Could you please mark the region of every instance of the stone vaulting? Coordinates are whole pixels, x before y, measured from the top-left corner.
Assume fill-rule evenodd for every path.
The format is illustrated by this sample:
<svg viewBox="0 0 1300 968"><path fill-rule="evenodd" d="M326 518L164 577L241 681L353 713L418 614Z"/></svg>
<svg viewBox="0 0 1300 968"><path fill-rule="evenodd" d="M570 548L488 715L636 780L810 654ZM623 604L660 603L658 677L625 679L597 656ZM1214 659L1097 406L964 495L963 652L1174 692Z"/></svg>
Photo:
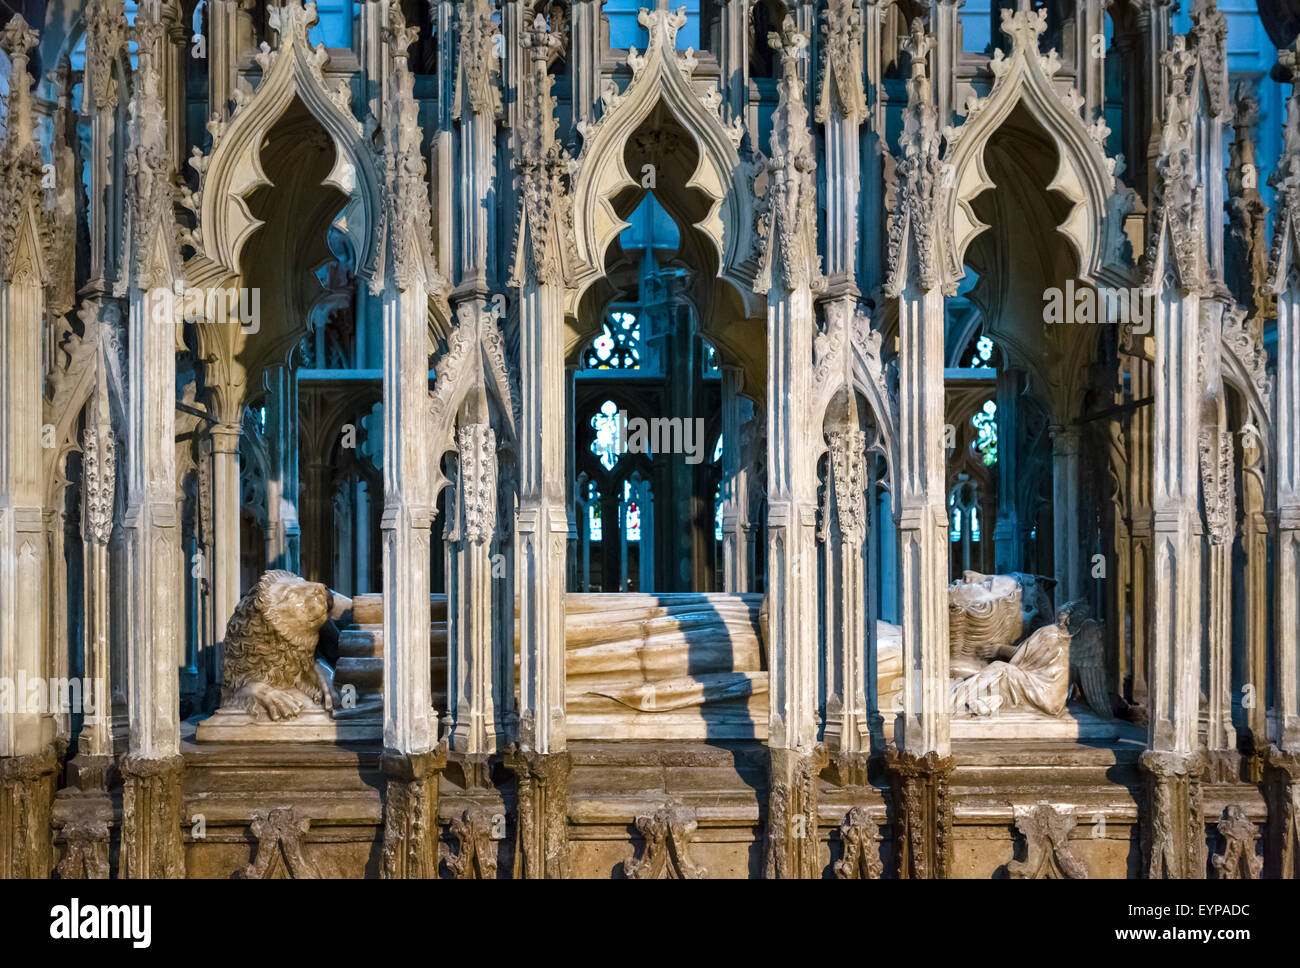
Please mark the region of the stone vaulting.
<svg viewBox="0 0 1300 968"><path fill-rule="evenodd" d="M1275 3L1150 0L434 0L29 0L0 34L0 877L783 878L1295 878L1300 868L1300 46Z"/></svg>

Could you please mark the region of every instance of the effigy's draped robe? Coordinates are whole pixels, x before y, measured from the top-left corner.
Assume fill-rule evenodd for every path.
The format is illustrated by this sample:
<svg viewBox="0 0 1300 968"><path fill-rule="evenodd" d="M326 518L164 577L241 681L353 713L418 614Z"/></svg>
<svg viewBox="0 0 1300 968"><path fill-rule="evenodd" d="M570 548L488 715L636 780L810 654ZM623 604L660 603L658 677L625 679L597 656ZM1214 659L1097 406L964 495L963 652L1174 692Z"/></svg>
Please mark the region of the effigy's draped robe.
<svg viewBox="0 0 1300 968"><path fill-rule="evenodd" d="M1050 625L1039 629L1018 647L1009 661L994 661L979 673L964 680L955 686L953 692L953 711L958 714L990 715L1002 706L1033 709L1051 716L1059 716L1064 712L1069 686L1069 665L1070 635L1067 629L1059 625Z"/></svg>

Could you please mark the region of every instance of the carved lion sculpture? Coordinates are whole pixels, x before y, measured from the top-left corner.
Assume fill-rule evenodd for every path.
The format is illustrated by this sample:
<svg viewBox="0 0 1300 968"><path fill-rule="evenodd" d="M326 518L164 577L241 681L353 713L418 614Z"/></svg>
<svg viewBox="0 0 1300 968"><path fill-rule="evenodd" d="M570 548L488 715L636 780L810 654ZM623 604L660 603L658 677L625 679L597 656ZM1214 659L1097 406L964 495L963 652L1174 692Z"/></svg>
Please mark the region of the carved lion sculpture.
<svg viewBox="0 0 1300 968"><path fill-rule="evenodd" d="M327 587L282 570L266 571L238 603L225 634L222 708L242 710L257 721L289 719L314 706L332 707L332 677L323 662L318 664L315 657L320 630L328 620L340 618L351 606L351 600L330 591Z"/></svg>
<svg viewBox="0 0 1300 968"><path fill-rule="evenodd" d="M955 678L979 673L989 661L1010 659L1014 646L1034 631L1049 622L1053 614L1049 590L1055 583L1052 579L1026 574L988 575L966 570L961 580L953 582L948 588L950 656L950 671Z"/></svg>

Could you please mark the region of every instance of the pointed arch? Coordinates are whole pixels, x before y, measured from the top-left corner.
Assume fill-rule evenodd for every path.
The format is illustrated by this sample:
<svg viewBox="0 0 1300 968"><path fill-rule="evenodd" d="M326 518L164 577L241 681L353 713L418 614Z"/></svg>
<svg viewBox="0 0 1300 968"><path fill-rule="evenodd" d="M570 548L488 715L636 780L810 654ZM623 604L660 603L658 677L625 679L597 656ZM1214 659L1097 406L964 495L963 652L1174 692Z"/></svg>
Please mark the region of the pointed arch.
<svg viewBox="0 0 1300 968"><path fill-rule="evenodd" d="M950 232L940 234L947 271L952 279L962 278L965 251L972 240L989 227L977 217L972 206L975 198L994 185L985 168L984 151L989 141L1019 104L1045 130L1057 150L1058 168L1047 187L1069 200L1073 207L1057 229L1068 240L1078 261L1080 279L1094 284L1116 270L1124 237L1121 223L1134 198L1131 190L1116 194L1115 160L1106 156L1103 146L1109 130L1102 119L1086 125L1078 111L1084 100L1074 89L1064 97L1058 94L1052 79L1061 64L1057 52L1039 53L1038 38L1046 28L1046 11L1002 10L1002 30L1013 42L1010 56L997 49L989 65L995 81L986 97L968 100L965 122L947 130L941 189L942 207Z"/></svg>
<svg viewBox="0 0 1300 968"><path fill-rule="evenodd" d="M352 114L347 79L330 86L322 71L330 59L323 44L313 48L306 35L318 20L314 1L300 7L293 2L270 8L282 42L273 51L264 44L256 58L263 70L262 79L253 95L238 94L239 105L229 122L215 117L209 124L214 146L206 158L196 150L189 164L200 174L200 189L185 201L198 222L187 241L197 250L185 267L190 285L217 286L240 273L240 257L244 244L263 223L250 212L246 199L256 188L270 185L261 164L261 147L270 130L297 98L320 124L335 145L335 166L322 184L336 188L350 200L335 223L347 234L357 255L357 275L370 276L376 263L376 228L379 218L381 176L379 163L360 122Z"/></svg>
<svg viewBox="0 0 1300 968"><path fill-rule="evenodd" d="M640 186L626 169L623 152L628 140L660 104L695 141L699 162L684 187L702 192L712 201L707 215L694 225L715 247L719 277L734 285L748 315L761 315L762 299L753 292L760 256L756 244L754 194L750 187L757 167L739 153L744 128L738 118L729 128L719 119L723 97L715 90L701 98L691 80L696 63L693 49L680 53L675 48L677 31L685 24L685 14L662 8L640 10L639 21L650 36L645 54L630 50L627 60L634 77L621 95L612 80L607 81L602 98L604 114L594 126L580 126L584 142L573 180L574 241L578 263L572 273L569 310L574 313L584 291L604 274L605 253L612 242L629 224L617 215L613 201L622 191Z"/></svg>

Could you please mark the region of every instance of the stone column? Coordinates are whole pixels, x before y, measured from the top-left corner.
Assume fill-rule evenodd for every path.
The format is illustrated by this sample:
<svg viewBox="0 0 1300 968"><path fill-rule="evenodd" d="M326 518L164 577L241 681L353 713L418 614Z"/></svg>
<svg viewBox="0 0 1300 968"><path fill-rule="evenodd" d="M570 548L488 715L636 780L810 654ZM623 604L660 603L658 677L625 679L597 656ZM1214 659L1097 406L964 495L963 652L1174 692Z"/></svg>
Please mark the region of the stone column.
<svg viewBox="0 0 1300 968"><path fill-rule="evenodd" d="M951 769L948 691L947 555L947 516L944 489L944 287L951 284L943 278L937 238L918 227L935 219L939 144L938 117L926 68L926 57L934 43L917 19L905 44L913 59L898 167L899 198L890 218L889 238L897 241L889 252L887 294L898 300L899 443L894 512L897 532L899 605L905 685L894 731L895 746L887 751L891 791L896 806L895 841L899 846L899 877L947 877L950 868L951 840L946 790Z"/></svg>
<svg viewBox="0 0 1300 968"><path fill-rule="evenodd" d="M245 27L242 22L241 0L209 0L207 11L207 56L209 96L208 101L208 117L218 116L225 119L236 83Z"/></svg>
<svg viewBox="0 0 1300 968"><path fill-rule="evenodd" d="M1206 658L1208 666L1206 727L1211 782L1235 782L1240 779L1240 757L1232 714L1232 611L1233 545L1236 529L1236 489L1233 435L1226 428L1227 415L1221 363L1225 318L1235 319L1240 311L1225 302L1229 298L1225 291L1214 298L1202 299L1200 327L1202 343L1197 356L1200 375L1199 402L1198 459L1205 537L1202 548L1205 568L1201 594Z"/></svg>
<svg viewBox="0 0 1300 968"><path fill-rule="evenodd" d="M489 257L496 249L492 191L494 179L496 119L501 110L501 99L497 84L499 59L495 47L497 34L490 0L467 0L459 5L459 41L456 80L452 117L460 126L458 161L459 225L459 249L458 284L453 295L457 298L475 297L484 298L488 290Z"/></svg>
<svg viewBox="0 0 1300 968"><path fill-rule="evenodd" d="M1075 19L1074 54L1077 89L1084 98L1084 117L1088 123L1092 123L1102 111L1105 100L1105 52L1104 44L1099 52L1100 56L1094 56L1094 38L1105 36L1105 0L1083 0L1076 6Z"/></svg>
<svg viewBox="0 0 1300 968"><path fill-rule="evenodd" d="M826 494L829 506L822 533L827 546L826 609L827 685L823 737L835 750L841 783L859 785L866 783L866 762L871 740L868 699L875 699L875 628L868 624L868 594L865 543L868 537L866 438L860 427L852 365L857 307L862 163L860 127L868 118L864 73L864 20L857 0L835 0L822 12L822 65L815 117L824 130L827 291L822 296L827 333L845 349L840 372L830 378L841 383L827 435L830 457Z"/></svg>
<svg viewBox="0 0 1300 968"><path fill-rule="evenodd" d="M175 467L175 348L180 309L172 283L180 276L164 111L151 54L162 25L142 11L137 17L140 53L132 116L129 194L132 226L129 325L126 536L134 571L128 613L129 750L119 764L124 782L120 871L128 878L183 877L185 868L181 831L181 781L184 765L179 749L179 662L183 636L183 562Z"/></svg>
<svg viewBox="0 0 1300 968"><path fill-rule="evenodd" d="M68 785L57 794L52 817L65 843L65 859L59 866L60 878L107 878L109 870L109 830L115 815L107 790L115 753L112 724L112 700L110 542L113 524L116 480L116 441L111 419L105 352L113 352L102 329L114 325L99 314L99 306L88 306L96 321L89 329L97 338L96 385L86 409L86 426L83 436L82 536L84 630L84 671L83 696L90 695L94 706L86 703L77 754L67 765Z"/></svg>
<svg viewBox="0 0 1300 968"><path fill-rule="evenodd" d="M43 571L45 556L41 444L42 426L42 339L46 256L39 239L42 159L35 141L27 66L38 35L16 14L0 33L0 44L9 60L7 123L0 146L0 181L14 210L5 214L12 231L0 235L0 564L0 674L12 688L15 707L0 713L0 877L49 877L51 869L50 808L56 766L55 721L47 709L29 708L27 682L51 676L44 653Z"/></svg>
<svg viewBox="0 0 1300 968"><path fill-rule="evenodd" d="M774 115L769 166L769 203L774 213L768 296L768 381L767 404L768 458L768 522L767 595L771 711L768 743L771 754L766 872L769 877L814 877L818 870L816 780L822 765L817 745L818 625L816 595L817 446L813 434L820 429L812 412L812 345L816 330L812 286L822 284L817 267L815 148L809 129L800 66L808 40L787 17L780 34L770 40L781 56L780 100Z"/></svg>
<svg viewBox="0 0 1300 968"><path fill-rule="evenodd" d="M191 32L183 21L183 5L177 0L160 0L161 19L165 29L156 55L167 122L170 162L173 170L179 170L186 162L186 60L189 54Z"/></svg>
<svg viewBox="0 0 1300 968"><path fill-rule="evenodd" d="M270 451L271 479L267 481L267 567L284 569L297 574L300 570L300 530L298 512L298 398L296 375L288 364L280 363L268 367L263 376L266 393L267 437Z"/></svg>
<svg viewBox="0 0 1300 968"><path fill-rule="evenodd" d="M1300 46L1279 53L1280 64L1291 76L1292 91L1287 103L1283 154L1272 180L1278 201L1273 251L1278 257L1269 270L1269 288L1277 297L1277 359L1273 394L1276 467L1276 540L1274 586L1275 665L1277 670L1276 699L1270 717L1272 745L1268 751L1265 778L1269 809L1269 835L1266 845L1265 877L1300 878L1300 653L1296 629L1300 626L1300 260L1297 256L1300 222Z"/></svg>
<svg viewBox="0 0 1300 968"><path fill-rule="evenodd" d="M1148 877L1203 875L1203 857L1197 867L1196 842L1204 849L1203 837L1195 838L1188 797L1197 795L1199 771L1205 768L1197 737L1200 686L1201 628L1200 588L1202 583L1197 468L1196 353L1199 337L1199 294L1183 289L1171 275L1158 292L1155 311L1156 371L1153 464L1153 577L1154 597L1149 686L1149 751L1142 759L1148 774L1149 843L1144 843Z"/></svg>
<svg viewBox="0 0 1300 968"><path fill-rule="evenodd" d="M1132 631L1132 698L1134 703L1145 708L1149 700L1147 681L1149 644L1152 627L1149 616L1153 592L1151 579L1153 558L1152 537L1152 476L1153 464L1149 453L1152 441L1153 406L1144 406L1135 410L1130 418L1129 487L1131 496L1130 555L1131 618L1128 623ZM1152 367L1147 360L1130 356L1132 397L1135 401L1152 397Z"/></svg>
<svg viewBox="0 0 1300 968"><path fill-rule="evenodd" d="M602 17L603 0L578 0L571 4L570 23L571 46L569 72L573 84L572 97L573 120L575 124L594 123L596 119L596 108L602 80L601 65L603 52Z"/></svg>
<svg viewBox="0 0 1300 968"><path fill-rule="evenodd" d="M241 548L240 427L237 414L228 414L233 420L212 425L209 430L211 442L213 520L212 553L212 606L216 639L213 644L214 678L218 684L222 681L222 648L226 627L238 604L242 593L240 561Z"/></svg>
<svg viewBox="0 0 1300 968"><path fill-rule="evenodd" d="M1052 442L1053 474L1053 545L1055 578L1057 582L1055 598L1058 605L1080 598L1084 593L1082 550L1080 542L1079 475L1079 455L1080 433L1075 426L1054 425L1048 429Z"/></svg>
<svg viewBox="0 0 1300 968"><path fill-rule="evenodd" d="M518 555L521 744L540 753L562 752L566 749L564 706L564 596L568 519L564 501L564 435L555 431L568 425L563 393L563 292L553 283L527 285L520 294L520 367L523 422L520 445L520 498L516 524ZM613 517L605 516L606 529L603 547L611 545Z"/></svg>
<svg viewBox="0 0 1300 968"><path fill-rule="evenodd" d="M385 152L391 160L384 188L387 223L385 277L382 282L383 356L383 450L384 506L382 522L383 570L383 680L384 714L382 769L387 778L384 825L383 876L390 878L432 878L437 876L437 811L439 775L445 763L445 748L438 744L438 718L432 702L430 644L430 532L433 517L431 423L428 370L428 297L434 277L430 253L431 214L412 77L407 65L407 51L417 32L401 23L400 8L392 6L386 32L392 67L384 113Z"/></svg>
<svg viewBox="0 0 1300 968"><path fill-rule="evenodd" d="M1020 373L1009 368L998 371L996 395L998 439L997 467L998 505L997 518L994 531L995 559L995 572L1003 574L1022 570L1023 560L1018 503L1017 499L1019 487L1018 460Z"/></svg>
<svg viewBox="0 0 1300 968"><path fill-rule="evenodd" d="M838 752L843 782L866 783L864 754L871 747L866 689L868 657L867 603L864 544L867 531L865 434L857 428L856 407L827 434L830 459L826 485L827 507L822 527L827 550L826 585L826 700L824 740ZM853 767L848 766L851 758L857 760Z"/></svg>
<svg viewBox="0 0 1300 968"><path fill-rule="evenodd" d="M459 465L456 480L456 520L453 524L452 574L449 583L449 711L454 722L450 742L452 751L463 755L467 783L488 786L487 756L499 750L503 737L498 701L503 684L497 683L495 672L501 665L496 655L500 637L494 635L494 588L492 552L496 535L497 489L496 434L486 423L469 423L458 428Z"/></svg>
<svg viewBox="0 0 1300 968"><path fill-rule="evenodd" d="M719 5L721 21L721 49L719 53L722 92L724 98L725 122L729 124L736 117L744 117L748 101L749 69L749 20L751 5L724 3ZM766 42L761 38L755 38L755 42Z"/></svg>
<svg viewBox="0 0 1300 968"><path fill-rule="evenodd" d="M564 321L564 274L561 253L564 209L572 203L563 184L567 156L556 139L555 104L546 62L562 42L539 13L530 23L524 23L513 51L518 57L520 126L517 141L522 194L522 230L519 240L519 370L522 411L519 447L519 502L514 522L516 549L515 579L519 600L519 724L517 745L507 760L519 783L516 864L520 877L565 877L568 867L567 793L570 764L566 746L564 604L568 534L565 439L570 417L565 400ZM610 518L606 516L605 548L610 545Z"/></svg>
<svg viewBox="0 0 1300 968"><path fill-rule="evenodd" d="M1150 132L1146 148L1146 162L1145 183L1149 191L1157 181L1156 164L1161 152L1161 133L1164 116L1164 100L1166 89L1166 75L1163 65L1163 57L1169 46L1173 0L1138 0L1138 23L1142 33L1144 78L1143 89L1146 93L1147 101L1143 128Z"/></svg>
<svg viewBox="0 0 1300 968"><path fill-rule="evenodd" d="M931 34L933 42L930 70L934 86L937 116L942 126L949 123L957 106L956 97L958 63L962 57L960 23L960 8L965 0L931 0L929 14Z"/></svg>
<svg viewBox="0 0 1300 968"><path fill-rule="evenodd" d="M89 176L86 216L89 242L89 277L83 291L92 294L108 291L111 280L107 279L108 247L119 231L109 216L108 194L111 182L110 170L119 93L113 74L117 54L126 44L126 21L123 0L94 0L86 6L86 56L81 113L90 126L91 137L90 156L85 163Z"/></svg>
<svg viewBox="0 0 1300 968"><path fill-rule="evenodd" d="M1155 345L1152 474L1153 617L1149 664L1149 750L1143 754L1144 790L1142 843L1145 874L1153 878L1204 877L1206 869L1204 827L1200 812L1200 784L1207 762L1198 735L1202 634L1202 532L1198 454L1201 393L1198 353L1202 337L1202 299L1210 279L1193 173L1197 156L1190 131L1196 124L1186 78L1195 58L1180 35L1164 59L1170 93L1166 102L1161 156L1156 166L1164 206L1153 222L1147 249L1147 287L1153 294L1153 336Z"/></svg>
<svg viewBox="0 0 1300 968"><path fill-rule="evenodd" d="M722 456L723 498L723 591L742 594L750 589L749 565L744 528L747 523L749 495L747 467L743 465L742 455L741 402L742 369L725 365L722 369L722 420L723 452Z"/></svg>

